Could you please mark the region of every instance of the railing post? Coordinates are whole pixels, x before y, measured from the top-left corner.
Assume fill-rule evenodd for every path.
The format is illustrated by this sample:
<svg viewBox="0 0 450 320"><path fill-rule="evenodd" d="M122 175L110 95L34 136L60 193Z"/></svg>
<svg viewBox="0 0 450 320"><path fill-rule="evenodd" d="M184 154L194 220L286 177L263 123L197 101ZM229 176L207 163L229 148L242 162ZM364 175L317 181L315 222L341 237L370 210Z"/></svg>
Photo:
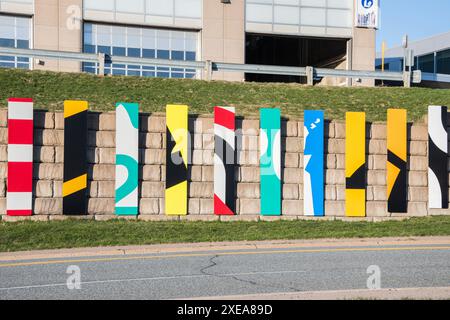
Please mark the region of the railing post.
<svg viewBox="0 0 450 320"><path fill-rule="evenodd" d="M313 86L314 82L313 83L314 75L314 68L310 66L307 66L306 69L307 85L312 86Z"/></svg>
<svg viewBox="0 0 450 320"><path fill-rule="evenodd" d="M212 62L211 60L206 60L205 63L205 67L204 71L205 75L205 80L207 81L211 81L212 79L212 75L213 71Z"/></svg>
<svg viewBox="0 0 450 320"><path fill-rule="evenodd" d="M98 53L98 65L99 63L98 71L98 75L102 77L105 75L105 54L103 53Z"/></svg>
<svg viewBox="0 0 450 320"><path fill-rule="evenodd" d="M405 71L403 74L403 79L404 87L406 88L410 88L411 86L411 72L409 71Z"/></svg>

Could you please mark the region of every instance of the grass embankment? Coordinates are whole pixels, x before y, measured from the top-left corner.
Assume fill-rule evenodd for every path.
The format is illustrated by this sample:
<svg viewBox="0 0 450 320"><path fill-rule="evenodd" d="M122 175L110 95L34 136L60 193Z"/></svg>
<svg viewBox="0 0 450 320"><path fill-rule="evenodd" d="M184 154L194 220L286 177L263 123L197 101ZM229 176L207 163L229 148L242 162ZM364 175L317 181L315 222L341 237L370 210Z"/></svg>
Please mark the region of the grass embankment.
<svg viewBox="0 0 450 320"><path fill-rule="evenodd" d="M253 222L152 222L115 220L102 222L73 220L45 222L34 222L0 223L0 252L10 251L83 247L125 245L135 245L190 242L278 240L334 238L391 237L422 236L450 236L450 216L435 217L415 218L403 221L367 222L323 221L299 221Z"/></svg>
<svg viewBox="0 0 450 320"><path fill-rule="evenodd" d="M164 112L166 103L185 104L190 105L190 112L194 114L211 114L213 105L228 105L237 107L237 114L242 116L257 115L259 107L281 107L283 117L300 118L304 109L325 109L327 119L344 119L345 111L366 111L367 121L385 121L387 108L407 108L409 121L417 121L426 114L428 105L450 105L450 90L440 90L420 88L351 88L329 87L311 87L293 84L230 83L226 82L170 79L129 77L118 76L101 78L90 74L79 74L16 70L12 69L0 69L0 107L6 107L6 99L10 97L34 97L36 108L50 110L62 110L64 99L81 99L89 101L91 110L101 111L112 110L116 102L139 102L141 112Z"/></svg>

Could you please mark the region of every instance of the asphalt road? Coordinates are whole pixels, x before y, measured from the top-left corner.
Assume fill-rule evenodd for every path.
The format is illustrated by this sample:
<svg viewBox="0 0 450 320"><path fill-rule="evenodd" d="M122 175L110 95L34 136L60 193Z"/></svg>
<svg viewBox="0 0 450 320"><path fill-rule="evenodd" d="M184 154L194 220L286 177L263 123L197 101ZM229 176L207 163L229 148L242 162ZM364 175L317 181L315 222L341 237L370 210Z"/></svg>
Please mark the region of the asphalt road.
<svg viewBox="0 0 450 320"><path fill-rule="evenodd" d="M281 245L271 248L235 249L219 248L201 251L186 249L179 251L156 252L141 254L90 255L86 256L11 260L3 260L0 254L0 299L167 299L274 293L307 291L367 289L368 267L374 265L379 267L381 288L450 287L450 242L437 244L365 245L319 245L285 246ZM76 275L66 273L70 265L75 272L79 268L80 272L81 288L68 289L67 280L74 287Z"/></svg>

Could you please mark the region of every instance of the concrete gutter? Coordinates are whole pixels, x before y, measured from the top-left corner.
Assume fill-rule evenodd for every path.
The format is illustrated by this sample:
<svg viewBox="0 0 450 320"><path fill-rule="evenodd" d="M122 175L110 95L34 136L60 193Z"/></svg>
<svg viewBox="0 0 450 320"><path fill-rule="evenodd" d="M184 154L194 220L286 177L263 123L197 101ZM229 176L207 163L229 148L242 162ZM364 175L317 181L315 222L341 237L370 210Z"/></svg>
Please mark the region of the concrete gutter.
<svg viewBox="0 0 450 320"><path fill-rule="evenodd" d="M81 248L48 250L30 251L8 252L0 253L0 262L41 259L71 258L80 257L106 256L135 255L165 253L200 252L260 249L277 249L290 248L351 247L396 246L407 245L450 245L450 237L406 237L404 238L377 238L355 239L328 239L306 240L286 240L264 241L222 242L197 243L164 244L152 245Z"/></svg>
<svg viewBox="0 0 450 320"><path fill-rule="evenodd" d="M297 292L291 293L276 293L264 294L242 295L229 296L201 297L191 299L193 300L277 300L362 300L360 299L374 300L446 300L450 299L450 287L433 287L429 288L397 288L370 290L366 289L346 290L324 291Z"/></svg>

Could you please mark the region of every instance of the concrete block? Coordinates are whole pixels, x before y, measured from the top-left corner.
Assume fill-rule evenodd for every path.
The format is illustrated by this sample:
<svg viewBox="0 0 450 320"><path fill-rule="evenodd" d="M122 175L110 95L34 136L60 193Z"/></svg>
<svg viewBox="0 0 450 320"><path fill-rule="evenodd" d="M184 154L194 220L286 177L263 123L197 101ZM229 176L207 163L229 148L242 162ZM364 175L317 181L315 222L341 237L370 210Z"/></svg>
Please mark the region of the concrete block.
<svg viewBox="0 0 450 320"><path fill-rule="evenodd" d="M165 186L164 182L151 182L143 181L140 190L140 197L145 198L163 198L165 195Z"/></svg>
<svg viewBox="0 0 450 320"><path fill-rule="evenodd" d="M382 186L387 185L387 182L386 171L380 170L368 170L367 179L367 184L370 185Z"/></svg>
<svg viewBox="0 0 450 320"><path fill-rule="evenodd" d="M34 201L34 214L39 215L55 215L62 214L62 198L35 198Z"/></svg>
<svg viewBox="0 0 450 320"><path fill-rule="evenodd" d="M213 182L214 180L214 166L204 166L202 167L201 168L201 181L208 182Z"/></svg>
<svg viewBox="0 0 450 320"><path fill-rule="evenodd" d="M337 170L339 169L333 170L326 170L326 172L325 181L327 185L340 185L344 184L345 186L345 170Z"/></svg>
<svg viewBox="0 0 450 320"><path fill-rule="evenodd" d="M325 201L325 215L328 216L345 216L345 201Z"/></svg>
<svg viewBox="0 0 450 320"><path fill-rule="evenodd" d="M96 148L95 151L97 153L98 157L97 161L91 162L92 163L111 164L115 164L116 153L116 149L114 148Z"/></svg>
<svg viewBox="0 0 450 320"><path fill-rule="evenodd" d="M237 179L241 182L256 182L260 181L260 169L259 167L241 166L239 169L239 179Z"/></svg>
<svg viewBox="0 0 450 320"><path fill-rule="evenodd" d="M155 198L141 198L139 202L139 213L142 214L158 215L160 213L159 206L159 199Z"/></svg>
<svg viewBox="0 0 450 320"><path fill-rule="evenodd" d="M343 139L330 139L326 145L328 148L324 151L330 154L345 154L345 140Z"/></svg>
<svg viewBox="0 0 450 320"><path fill-rule="evenodd" d="M188 214L194 214L196 215L200 213L200 199L194 199L190 198L192 199L188 199Z"/></svg>
<svg viewBox="0 0 450 320"><path fill-rule="evenodd" d="M419 171L410 171L408 172L408 176L409 186L412 187L425 187L428 185L427 172Z"/></svg>
<svg viewBox="0 0 450 320"><path fill-rule="evenodd" d="M33 160L34 162L45 163L54 163L55 161L55 147L51 146L34 146L33 149ZM6 153L6 147L5 145L5 150L4 152L3 147L0 152L2 160L3 161L7 161L7 159L3 160L4 153L5 155Z"/></svg>
<svg viewBox="0 0 450 320"><path fill-rule="evenodd" d="M199 182L191 182L189 186L189 197L194 198L213 198L213 183Z"/></svg>
<svg viewBox="0 0 450 320"><path fill-rule="evenodd" d="M43 163L39 164L35 163L33 166L33 178L37 180L37 179L46 180L62 180L63 178L63 165L61 164L57 164Z"/></svg>
<svg viewBox="0 0 450 320"><path fill-rule="evenodd" d="M298 168L286 168L283 170L282 176L283 174L283 179L284 183L289 184L299 184L303 182L303 170Z"/></svg>
<svg viewBox="0 0 450 320"><path fill-rule="evenodd" d="M115 196L115 182L113 181L95 181L97 182L96 191L96 197L101 198L114 198Z"/></svg>
<svg viewBox="0 0 450 320"><path fill-rule="evenodd" d="M427 203L425 202L408 202L408 216L427 216L428 214L428 210Z"/></svg>
<svg viewBox="0 0 450 320"><path fill-rule="evenodd" d="M387 214L387 202L385 201L368 201L366 204L366 213L368 217L372 217L374 216L379 217L388 215Z"/></svg>
<svg viewBox="0 0 450 320"><path fill-rule="evenodd" d="M299 199L299 188L298 184L283 184L282 187L282 198L288 200L295 200Z"/></svg>
<svg viewBox="0 0 450 320"><path fill-rule="evenodd" d="M109 164L98 164L94 165L89 168L88 177L91 177L93 181L94 180L114 181L115 179L115 165Z"/></svg>
<svg viewBox="0 0 450 320"><path fill-rule="evenodd" d="M114 215L115 213L115 199L113 198L91 198L89 199L88 200L88 213L91 214L95 214L96 216L96 221L97 219L97 215Z"/></svg>
<svg viewBox="0 0 450 320"><path fill-rule="evenodd" d="M44 198L49 198L53 197L53 182L48 180L37 180L33 181L33 195L35 195L35 197Z"/></svg>
<svg viewBox="0 0 450 320"><path fill-rule="evenodd" d="M258 199L240 199L239 202L239 209L240 215L255 214L259 214L260 212L260 200Z"/></svg>
<svg viewBox="0 0 450 320"><path fill-rule="evenodd" d="M198 165L193 165L188 168L188 172L190 173L190 176L188 176L188 180L191 181L198 182L202 181L202 166Z"/></svg>
<svg viewBox="0 0 450 320"><path fill-rule="evenodd" d="M303 215L303 201L299 200L283 200L282 203L282 215L291 216L296 216Z"/></svg>
<svg viewBox="0 0 450 320"><path fill-rule="evenodd" d="M285 146L284 150L287 152L299 153L300 152L303 150L303 138L297 137L286 137L285 142Z"/></svg>
<svg viewBox="0 0 450 320"><path fill-rule="evenodd" d="M260 185L257 183L239 183L237 186L237 197L240 199L256 199L260 198Z"/></svg>
<svg viewBox="0 0 450 320"><path fill-rule="evenodd" d="M409 148L409 153L410 155L419 156L427 156L428 145L426 141L410 141Z"/></svg>

